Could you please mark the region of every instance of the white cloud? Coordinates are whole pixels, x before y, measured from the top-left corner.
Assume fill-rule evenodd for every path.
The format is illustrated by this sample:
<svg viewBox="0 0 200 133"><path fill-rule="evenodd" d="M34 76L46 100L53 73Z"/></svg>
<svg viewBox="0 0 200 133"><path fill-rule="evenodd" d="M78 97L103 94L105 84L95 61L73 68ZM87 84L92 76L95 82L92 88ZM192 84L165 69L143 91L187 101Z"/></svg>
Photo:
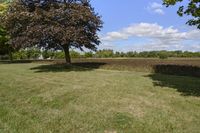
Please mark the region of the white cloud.
<svg viewBox="0 0 200 133"><path fill-rule="evenodd" d="M115 49L115 45L113 43L109 42L105 42L98 47L101 49Z"/></svg>
<svg viewBox="0 0 200 133"><path fill-rule="evenodd" d="M164 15L165 13L163 10L163 5L155 2L152 3L151 2L147 8L148 10L160 15Z"/></svg>
<svg viewBox="0 0 200 133"><path fill-rule="evenodd" d="M111 41L122 40L127 39L131 37L146 37L159 40L163 42L164 41L168 42L166 43L171 43L182 40L187 39L194 39L200 37L199 32L200 34L200 31L198 30L194 30L187 32L179 32L179 30L172 27L163 28L163 27L157 24L145 23L140 23L138 24L134 24L125 28L121 29L122 30L112 32L108 32L105 36L102 37L102 40L107 41Z"/></svg>
<svg viewBox="0 0 200 133"><path fill-rule="evenodd" d="M161 15L164 15L164 11L161 9L155 9L154 12Z"/></svg>
<svg viewBox="0 0 200 133"><path fill-rule="evenodd" d="M105 38L103 37L105 40L113 40L124 39L128 39L128 36L126 34L119 32L111 32L107 33L107 35Z"/></svg>
<svg viewBox="0 0 200 133"><path fill-rule="evenodd" d="M153 9L157 9L162 8L162 5L158 3L154 2L150 4L151 8Z"/></svg>
<svg viewBox="0 0 200 133"><path fill-rule="evenodd" d="M185 44L185 41L194 41L199 42L200 40L200 30L193 30L185 32L182 32L172 26L170 27L165 28L157 24L147 23L141 23L137 24L134 24L122 29L118 31L110 32L105 35L101 37L102 42L108 43L110 46L113 42L117 41L128 40L128 39L137 37L138 38L149 38L147 39L151 41L144 42L147 43L136 47L138 48L136 49L147 50L161 50L166 49L166 50L170 49L174 50L175 49L182 49L184 48L183 44ZM200 47L199 45L195 45L195 46L199 48ZM113 44L112 47L114 47Z"/></svg>
<svg viewBox="0 0 200 133"><path fill-rule="evenodd" d="M188 49L191 51L200 51L200 43L198 44L194 44Z"/></svg>

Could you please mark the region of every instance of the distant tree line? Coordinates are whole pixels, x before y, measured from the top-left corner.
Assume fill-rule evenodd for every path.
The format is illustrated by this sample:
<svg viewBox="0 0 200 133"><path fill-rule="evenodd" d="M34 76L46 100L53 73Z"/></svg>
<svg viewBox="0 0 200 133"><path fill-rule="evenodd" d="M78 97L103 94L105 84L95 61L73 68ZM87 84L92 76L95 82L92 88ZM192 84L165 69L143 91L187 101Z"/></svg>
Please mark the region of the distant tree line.
<svg viewBox="0 0 200 133"><path fill-rule="evenodd" d="M103 49L105 50L100 50L94 53L90 52L86 52L84 55L85 57L102 58L122 58L124 57L129 58L134 57L138 58L136 57L147 58L158 58L165 59L169 57L200 57L200 52L180 51L182 50L176 51L164 51L166 50L158 51L148 51L138 52L134 51L124 52L114 52L113 50L109 50Z"/></svg>
<svg viewBox="0 0 200 133"><path fill-rule="evenodd" d="M184 58L199 57L200 57L200 52L179 51L148 51L138 52L134 51L124 52L114 52L113 50L105 49L103 50L99 50L95 52L79 52L72 50L70 50L70 56L73 58L135 58L155 58L166 59L170 57ZM31 48L27 49L24 49L17 51L13 53L13 59L17 60L32 59L64 59L65 57L65 53L62 51L46 50L42 50L35 48ZM3 59L5 60L9 59L9 55L2 55L0 58L2 61Z"/></svg>

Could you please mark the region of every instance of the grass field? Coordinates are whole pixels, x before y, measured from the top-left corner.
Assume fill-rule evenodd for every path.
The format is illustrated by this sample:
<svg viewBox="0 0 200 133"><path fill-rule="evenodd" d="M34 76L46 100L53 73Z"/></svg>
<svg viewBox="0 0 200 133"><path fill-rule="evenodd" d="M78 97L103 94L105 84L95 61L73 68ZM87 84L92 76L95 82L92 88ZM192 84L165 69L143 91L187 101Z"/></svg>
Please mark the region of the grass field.
<svg viewBox="0 0 200 133"><path fill-rule="evenodd" d="M42 132L47 133L67 132L78 133L84 133L88 132L93 133L200 133L200 78L179 76L165 75L147 72L128 71L106 70L101 67L102 63L96 65L96 67L86 68L79 65L73 66L69 66L40 63L8 64L0 64L0 132L5 133L38 133Z"/></svg>

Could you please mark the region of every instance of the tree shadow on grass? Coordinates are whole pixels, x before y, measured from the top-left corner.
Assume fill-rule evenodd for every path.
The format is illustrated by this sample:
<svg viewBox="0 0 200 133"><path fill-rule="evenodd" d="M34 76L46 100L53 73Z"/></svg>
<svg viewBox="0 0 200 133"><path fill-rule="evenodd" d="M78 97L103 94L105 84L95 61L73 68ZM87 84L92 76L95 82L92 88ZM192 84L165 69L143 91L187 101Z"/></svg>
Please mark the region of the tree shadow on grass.
<svg viewBox="0 0 200 133"><path fill-rule="evenodd" d="M103 63L89 62L84 62L82 63L73 63L70 65L68 65L63 63L61 64L62 63L56 64L46 64L31 68L32 71L33 69L36 73L45 72L63 72L78 71L89 71L100 68L102 66L106 64L107 63Z"/></svg>
<svg viewBox="0 0 200 133"><path fill-rule="evenodd" d="M177 91L181 93L181 95L186 96L198 96L199 98L200 94L200 78L191 77L179 76L170 75L158 74L155 73L155 74L148 75L148 77L149 77L153 80L154 86L167 87L173 88L177 90Z"/></svg>

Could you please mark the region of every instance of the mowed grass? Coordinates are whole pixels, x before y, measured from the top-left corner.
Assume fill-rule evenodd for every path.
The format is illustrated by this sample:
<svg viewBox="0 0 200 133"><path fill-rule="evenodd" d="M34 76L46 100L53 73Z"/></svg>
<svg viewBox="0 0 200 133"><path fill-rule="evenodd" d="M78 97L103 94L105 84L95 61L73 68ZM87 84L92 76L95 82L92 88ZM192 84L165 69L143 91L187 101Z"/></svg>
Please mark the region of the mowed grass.
<svg viewBox="0 0 200 133"><path fill-rule="evenodd" d="M140 72L126 71L120 71L96 69L88 69L70 66L54 65L31 63L25 64L0 64L0 133L52 133L62 132L79 133L200 133L200 79L196 78L179 76L173 76Z"/></svg>

